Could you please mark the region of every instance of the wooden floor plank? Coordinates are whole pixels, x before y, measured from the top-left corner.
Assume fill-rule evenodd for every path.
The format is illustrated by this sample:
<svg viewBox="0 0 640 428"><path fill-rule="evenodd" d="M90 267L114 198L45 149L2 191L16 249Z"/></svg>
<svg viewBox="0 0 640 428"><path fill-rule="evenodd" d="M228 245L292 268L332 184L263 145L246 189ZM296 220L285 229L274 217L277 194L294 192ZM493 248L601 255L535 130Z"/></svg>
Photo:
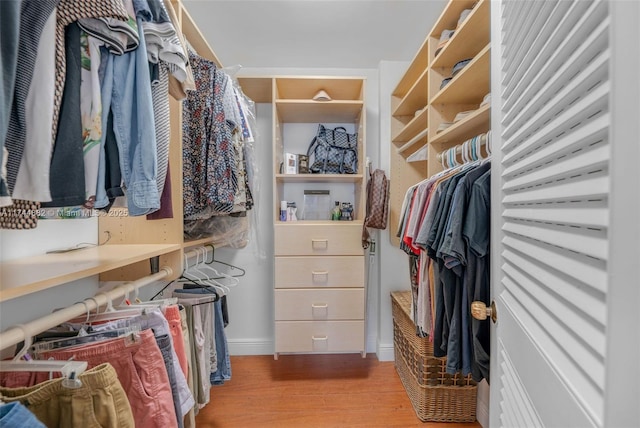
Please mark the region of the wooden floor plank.
<svg viewBox="0 0 640 428"><path fill-rule="evenodd" d="M419 420L396 372L393 362L380 362L373 354L364 359L356 354L334 355L282 355L277 361L271 356L237 356L231 358L232 379L223 385L211 387L211 401L196 417L197 428L288 428L381 427L413 427L436 428L480 427L479 423L424 423Z"/></svg>

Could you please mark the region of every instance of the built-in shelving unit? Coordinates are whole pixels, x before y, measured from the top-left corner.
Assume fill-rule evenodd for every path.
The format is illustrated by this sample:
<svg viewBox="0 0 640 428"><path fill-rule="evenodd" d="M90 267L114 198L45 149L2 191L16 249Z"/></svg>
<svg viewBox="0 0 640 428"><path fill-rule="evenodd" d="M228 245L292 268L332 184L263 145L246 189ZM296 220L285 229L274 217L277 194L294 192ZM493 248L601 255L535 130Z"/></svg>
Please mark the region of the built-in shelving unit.
<svg viewBox="0 0 640 428"><path fill-rule="evenodd" d="M359 352L364 355L365 345L365 284L364 279L365 265L361 237L365 208L366 167L364 78L338 77L289 77L273 77L273 158L274 180L273 207L274 211L275 297L275 358L281 353L312 353ZM331 129L342 125L350 134L357 133L358 170L356 174L279 174L286 153L306 154L320 123ZM306 189L325 189L330 191L330 199L325 218L304 219L304 214L298 221L279 221L280 201L296 202L299 213L303 214L303 194ZM335 200L353 203L353 221L331 221L329 216ZM331 101L317 101L312 99L321 89L329 94Z"/></svg>
<svg viewBox="0 0 640 428"><path fill-rule="evenodd" d="M397 225L405 192L412 185L442 169L437 157L439 152L489 130L490 122L490 105L479 107L490 88L490 42L489 19L490 7L489 0L451 0L447 5L422 44L391 95L391 134L392 146L390 152L391 166L390 225ZM443 30L454 30L453 34L436 55L437 50ZM470 61L452 77L453 66L464 60ZM457 113L474 111L463 119L454 123ZM391 239L393 244L398 245L399 241L392 232ZM461 15L466 9L471 11L461 20ZM448 78L452 79L441 88L443 80ZM439 129L444 122L450 126L445 129Z"/></svg>

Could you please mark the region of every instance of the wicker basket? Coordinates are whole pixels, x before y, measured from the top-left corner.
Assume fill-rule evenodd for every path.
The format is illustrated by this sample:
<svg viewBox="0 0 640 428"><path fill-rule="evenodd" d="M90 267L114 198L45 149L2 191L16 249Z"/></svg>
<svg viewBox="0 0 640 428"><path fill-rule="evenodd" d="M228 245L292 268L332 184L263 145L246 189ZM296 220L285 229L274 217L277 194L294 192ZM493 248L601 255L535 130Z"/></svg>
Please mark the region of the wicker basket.
<svg viewBox="0 0 640 428"><path fill-rule="evenodd" d="M391 292L394 335L394 349L396 369L419 419L423 421L452 422L472 422L476 420L476 400L477 386L470 376L452 375L446 373L446 358L438 358L433 356L433 347L429 339L416 336L415 325L409 315L411 304L411 292Z"/></svg>

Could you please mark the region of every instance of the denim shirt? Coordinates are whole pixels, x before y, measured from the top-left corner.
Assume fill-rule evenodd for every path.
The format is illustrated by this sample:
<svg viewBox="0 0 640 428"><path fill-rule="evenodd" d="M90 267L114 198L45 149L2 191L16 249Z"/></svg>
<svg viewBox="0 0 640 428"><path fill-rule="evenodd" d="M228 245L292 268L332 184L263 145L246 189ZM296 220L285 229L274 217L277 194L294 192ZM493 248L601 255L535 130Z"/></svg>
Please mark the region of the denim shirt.
<svg viewBox="0 0 640 428"><path fill-rule="evenodd" d="M113 126L119 151L120 168L124 183L129 213L133 216L145 215L160 209L160 200L157 183L157 160L155 127L148 62L143 32L139 32L140 44L136 50L119 56L111 54L106 56L106 64L102 87L103 106L102 117L103 128L106 124L110 108L113 115ZM104 184L106 167L106 162L104 154L105 132L103 132L96 199L96 208L103 208L109 204ZM136 11L138 28L142 28L142 16L149 17L148 13Z"/></svg>

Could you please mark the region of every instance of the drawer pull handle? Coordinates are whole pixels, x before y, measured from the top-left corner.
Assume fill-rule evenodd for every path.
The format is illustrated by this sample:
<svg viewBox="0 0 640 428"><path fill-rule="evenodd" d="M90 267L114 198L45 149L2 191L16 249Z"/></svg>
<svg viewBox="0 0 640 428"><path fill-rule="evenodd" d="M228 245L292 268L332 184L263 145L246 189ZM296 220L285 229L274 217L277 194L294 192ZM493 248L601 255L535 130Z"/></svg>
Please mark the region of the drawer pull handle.
<svg viewBox="0 0 640 428"><path fill-rule="evenodd" d="M311 240L312 244L312 248L315 249L327 249L328 247L328 239L313 239Z"/></svg>
<svg viewBox="0 0 640 428"><path fill-rule="evenodd" d="M316 281L316 277L321 277L323 278L318 278L318 280L322 280L323 282L327 282L328 278L328 271L312 271L311 274L312 272L313 281Z"/></svg>
<svg viewBox="0 0 640 428"><path fill-rule="evenodd" d="M315 341L326 341L328 340L328 336L324 335L325 336L312 336L312 340Z"/></svg>
<svg viewBox="0 0 640 428"><path fill-rule="evenodd" d="M326 303L322 304L311 304L312 308L317 309L326 309L328 308L328 304Z"/></svg>

